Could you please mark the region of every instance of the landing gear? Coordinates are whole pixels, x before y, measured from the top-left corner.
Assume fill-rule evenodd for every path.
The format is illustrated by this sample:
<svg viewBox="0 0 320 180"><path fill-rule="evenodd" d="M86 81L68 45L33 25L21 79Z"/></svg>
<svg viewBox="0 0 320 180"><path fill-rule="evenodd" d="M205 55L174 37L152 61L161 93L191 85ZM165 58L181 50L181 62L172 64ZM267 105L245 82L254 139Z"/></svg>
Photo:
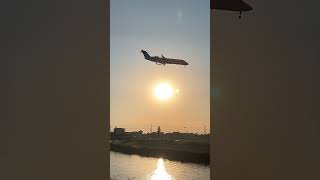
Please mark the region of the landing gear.
<svg viewBox="0 0 320 180"><path fill-rule="evenodd" d="M161 65L165 66L165 63L158 63L156 62L157 65Z"/></svg>

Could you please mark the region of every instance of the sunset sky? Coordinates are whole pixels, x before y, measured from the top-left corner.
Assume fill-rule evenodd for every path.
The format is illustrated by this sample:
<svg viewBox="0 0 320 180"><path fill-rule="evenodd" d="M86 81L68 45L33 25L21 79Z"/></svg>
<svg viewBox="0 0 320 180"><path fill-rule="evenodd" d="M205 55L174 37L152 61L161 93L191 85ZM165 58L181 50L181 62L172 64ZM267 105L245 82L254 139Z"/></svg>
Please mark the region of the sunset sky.
<svg viewBox="0 0 320 180"><path fill-rule="evenodd" d="M142 130L149 133L151 124L154 132L159 124L161 129L166 132L179 131L186 132L184 131L203 133L206 126L207 134L210 130L210 59L210 38L209 19L210 15L209 0L193 1L195 0L164 0L160 1L156 0L111 0L111 18L110 23L111 32L110 36L111 40L110 44L111 52L110 60L111 66L110 88L111 128L118 127L124 127L128 131ZM140 52L142 48L152 56L161 56L161 52L165 57L184 59L191 65L186 67L177 65L170 65L162 66L146 60ZM167 82L173 89L173 96L164 101L159 100L154 94L153 87L162 82Z"/></svg>

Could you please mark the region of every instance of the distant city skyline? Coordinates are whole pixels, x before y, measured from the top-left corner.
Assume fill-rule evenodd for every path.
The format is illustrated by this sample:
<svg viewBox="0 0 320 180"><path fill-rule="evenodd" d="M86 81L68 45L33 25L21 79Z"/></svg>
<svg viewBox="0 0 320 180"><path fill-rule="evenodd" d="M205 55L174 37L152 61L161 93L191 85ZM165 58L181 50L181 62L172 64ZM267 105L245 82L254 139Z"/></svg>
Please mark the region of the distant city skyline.
<svg viewBox="0 0 320 180"><path fill-rule="evenodd" d="M167 133L174 132L187 133L185 132L192 133L204 134L211 133L207 131L208 126L207 128L206 126L200 127L192 127L188 128L188 127L183 128L185 127L174 129L174 127L172 127L168 129L163 129L160 124L159 128L160 127L161 128L161 132ZM159 125L153 125L151 129L151 125L149 126L149 130L147 127L141 128L139 129L138 127L134 128L127 128L124 126L120 126L114 125L116 126L110 126L110 132L113 132L115 128L124 128L126 132L137 132L141 130L144 133L157 132L158 126Z"/></svg>
<svg viewBox="0 0 320 180"><path fill-rule="evenodd" d="M123 127L131 131L143 130L145 132L149 131L151 124L156 128L159 124L164 132L183 131L203 133L205 125L208 133L210 132L210 30L210 4L209 0L196 1L192 0L164 0L160 1L154 0L111 0L110 39L110 99L110 121L111 128L118 127ZM186 60L190 65L186 66L170 65L162 66L146 60L140 52L143 48L152 56L158 56L162 54L166 57L182 59ZM167 83L169 87L165 91L171 93L168 97L160 95L154 96L154 87L162 83Z"/></svg>

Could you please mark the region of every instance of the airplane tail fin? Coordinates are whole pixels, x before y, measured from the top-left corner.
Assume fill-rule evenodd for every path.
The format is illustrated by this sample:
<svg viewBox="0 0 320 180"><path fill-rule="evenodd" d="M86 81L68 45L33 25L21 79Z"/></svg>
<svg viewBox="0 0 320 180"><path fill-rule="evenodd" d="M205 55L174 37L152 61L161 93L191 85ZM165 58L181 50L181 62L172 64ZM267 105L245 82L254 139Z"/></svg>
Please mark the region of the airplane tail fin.
<svg viewBox="0 0 320 180"><path fill-rule="evenodd" d="M146 60L147 58L147 60L151 58L151 56L146 52L147 51L141 50L141 54L142 52L145 58Z"/></svg>

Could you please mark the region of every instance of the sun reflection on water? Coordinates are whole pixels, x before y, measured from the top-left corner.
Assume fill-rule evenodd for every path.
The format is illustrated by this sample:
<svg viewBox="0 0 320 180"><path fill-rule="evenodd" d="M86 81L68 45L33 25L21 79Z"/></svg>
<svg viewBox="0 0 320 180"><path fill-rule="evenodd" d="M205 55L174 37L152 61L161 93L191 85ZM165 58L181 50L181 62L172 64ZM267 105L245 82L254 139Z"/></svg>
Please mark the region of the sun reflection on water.
<svg viewBox="0 0 320 180"><path fill-rule="evenodd" d="M164 165L163 160L161 157L160 159L158 159L157 165L157 169L154 171L152 177L151 175L151 180L173 180L173 179L170 174L168 174L166 170Z"/></svg>

